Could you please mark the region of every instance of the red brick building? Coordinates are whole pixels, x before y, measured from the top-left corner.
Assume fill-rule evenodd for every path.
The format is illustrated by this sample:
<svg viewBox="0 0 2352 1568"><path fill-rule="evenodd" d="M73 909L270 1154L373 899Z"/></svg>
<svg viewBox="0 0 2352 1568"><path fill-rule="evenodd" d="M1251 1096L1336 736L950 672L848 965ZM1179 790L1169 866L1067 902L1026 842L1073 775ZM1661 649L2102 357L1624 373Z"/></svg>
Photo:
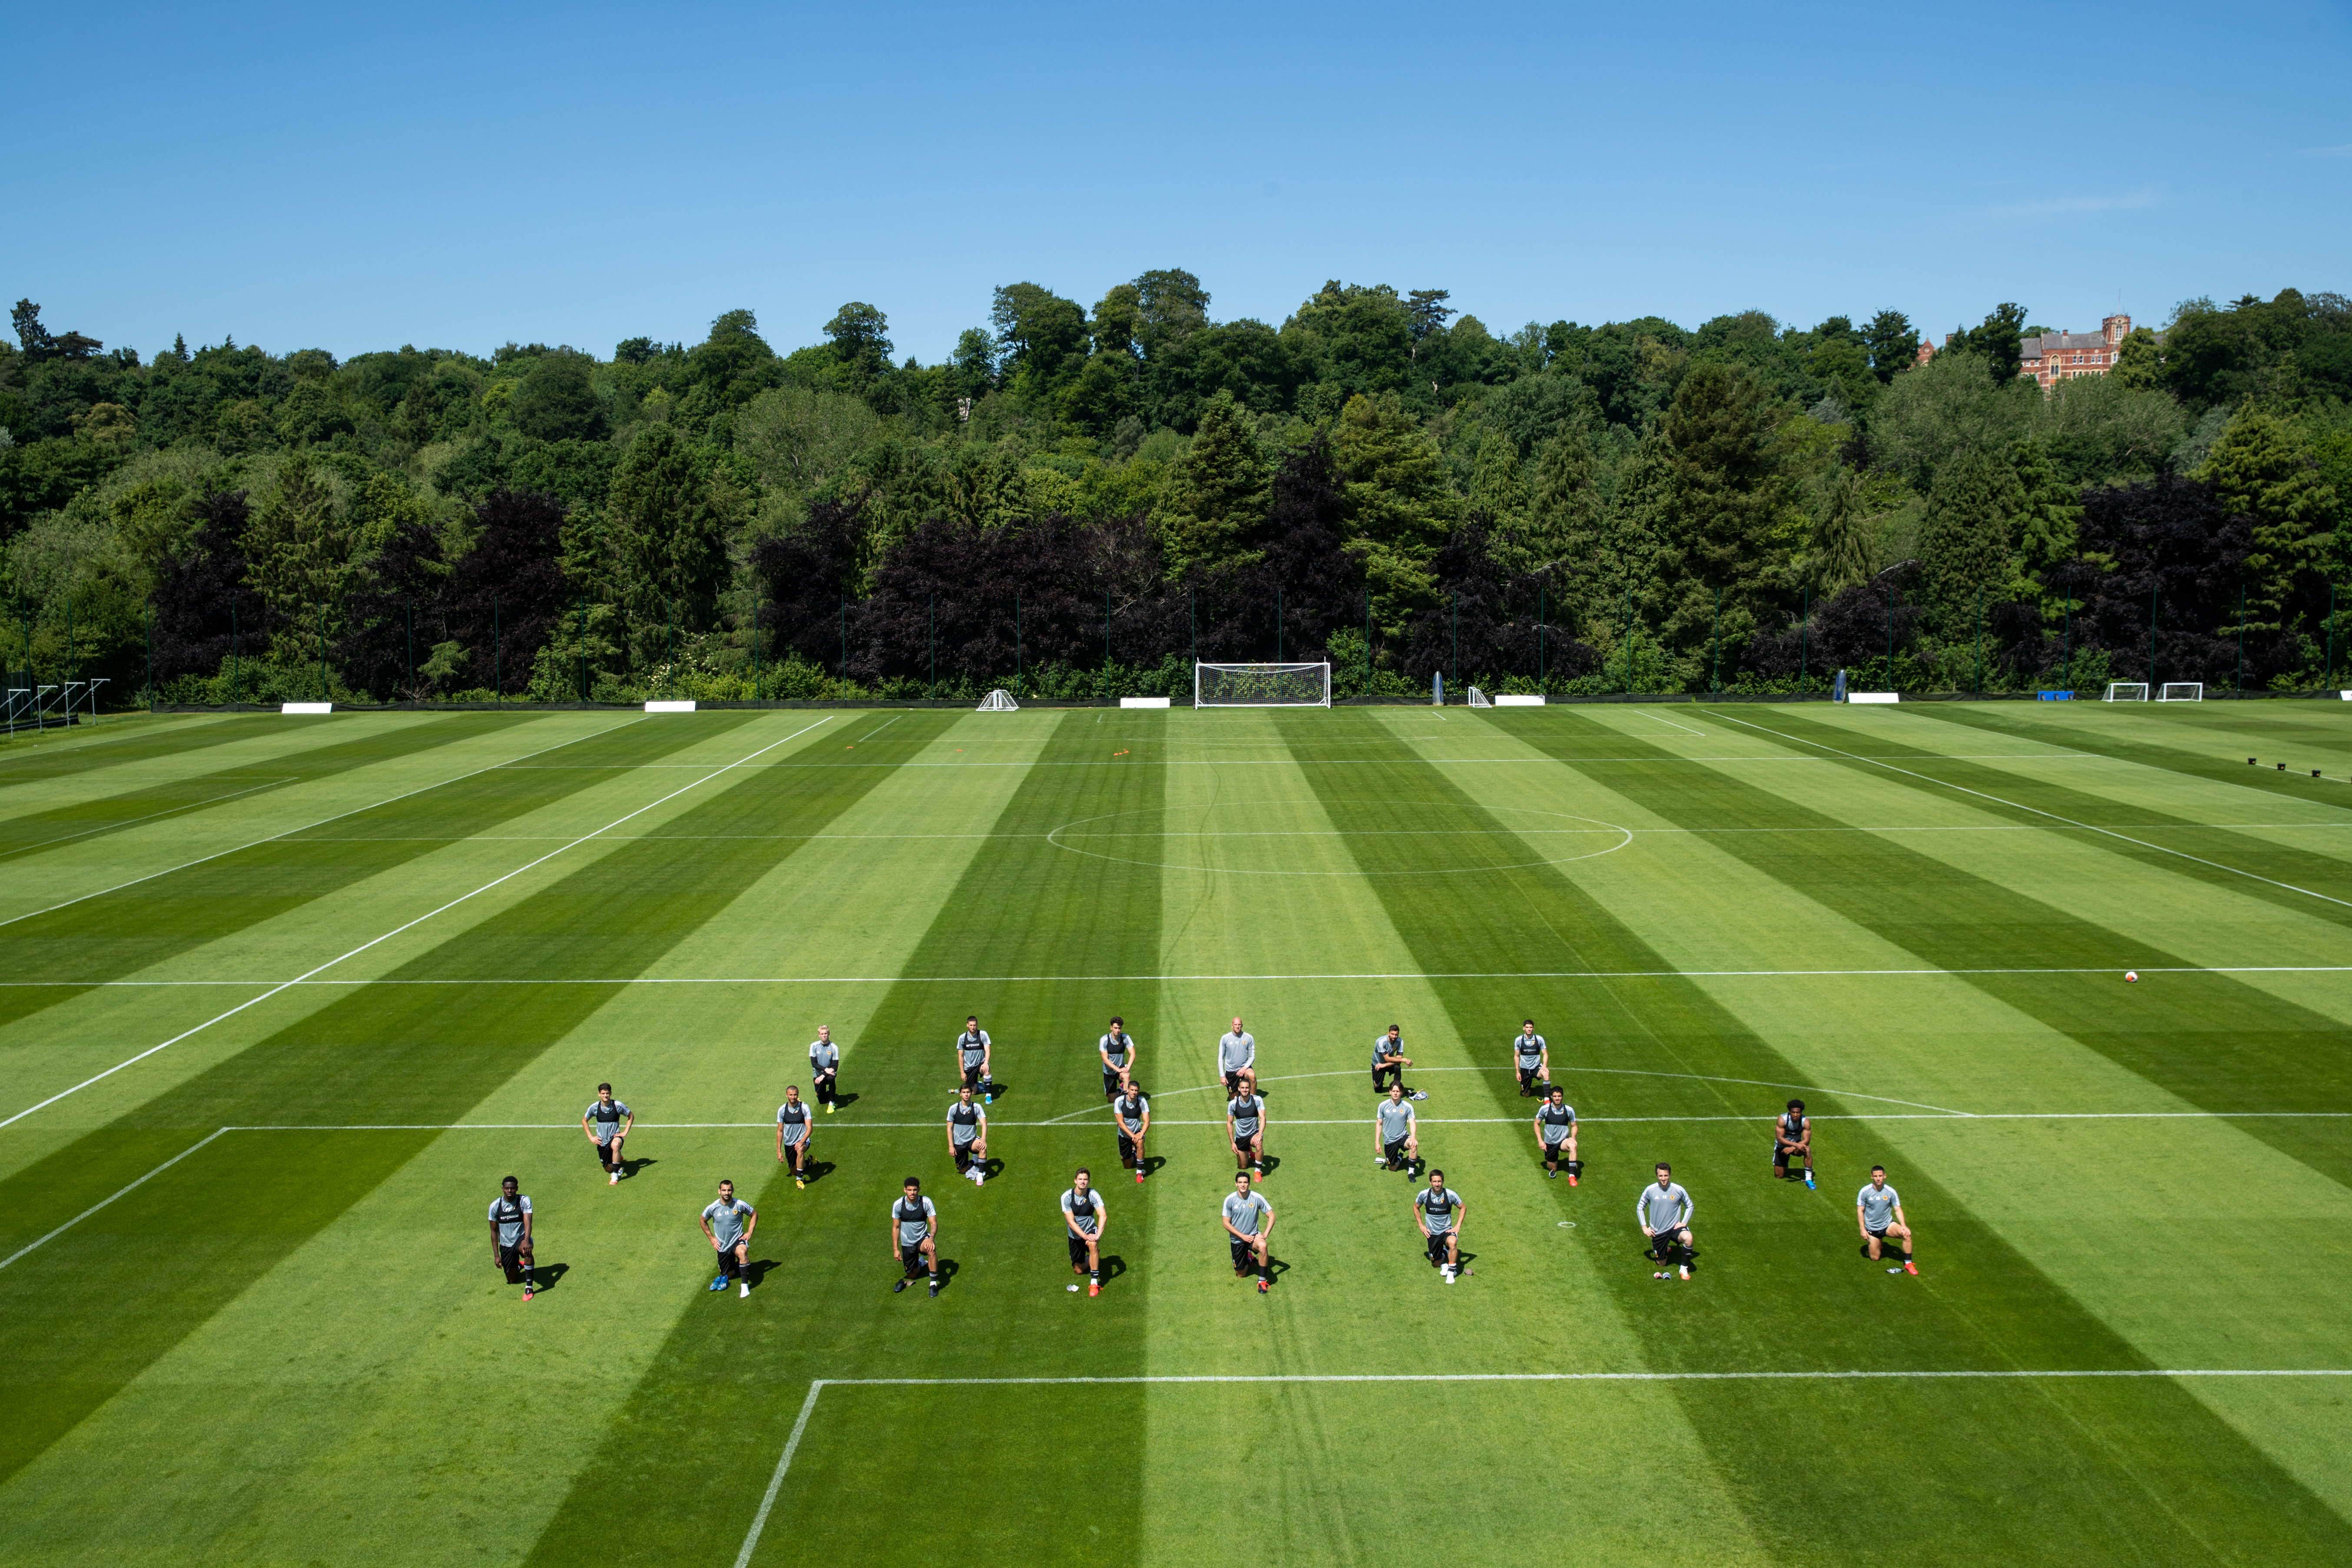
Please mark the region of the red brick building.
<svg viewBox="0 0 2352 1568"><path fill-rule="evenodd" d="M2033 377L2045 391L2063 381L2080 376L2105 374L2115 366L2123 340L2133 329L2130 316L2117 313L2104 319L2101 332L2079 334L2063 331L2021 340L2020 375Z"/></svg>

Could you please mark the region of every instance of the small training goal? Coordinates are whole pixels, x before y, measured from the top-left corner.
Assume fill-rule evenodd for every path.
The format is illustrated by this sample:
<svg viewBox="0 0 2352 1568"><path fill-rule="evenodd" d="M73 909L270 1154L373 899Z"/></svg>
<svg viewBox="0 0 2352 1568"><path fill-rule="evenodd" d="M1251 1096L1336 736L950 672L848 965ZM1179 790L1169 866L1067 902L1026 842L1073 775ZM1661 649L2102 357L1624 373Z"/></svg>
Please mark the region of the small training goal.
<svg viewBox="0 0 2352 1568"><path fill-rule="evenodd" d="M2149 686L2146 683L2112 682L2106 687L2103 700L2110 702L2122 701L2147 701L2149 697Z"/></svg>
<svg viewBox="0 0 2352 1568"><path fill-rule="evenodd" d="M2168 702L2181 701L2202 702L2202 683L2164 683L2161 688L2158 698L2158 701Z"/></svg>
<svg viewBox="0 0 2352 1568"><path fill-rule="evenodd" d="M1482 709L1490 708L1494 705L1482 689L1474 686L1467 689L1467 706L1473 709Z"/></svg>
<svg viewBox="0 0 2352 1568"><path fill-rule="evenodd" d="M996 689L991 690L978 706L977 711L1013 711L1018 710L1018 705L1006 689Z"/></svg>
<svg viewBox="0 0 2352 1568"><path fill-rule="evenodd" d="M1224 664L1196 663L1195 708L1223 707L1330 706L1330 666L1327 663L1266 663Z"/></svg>

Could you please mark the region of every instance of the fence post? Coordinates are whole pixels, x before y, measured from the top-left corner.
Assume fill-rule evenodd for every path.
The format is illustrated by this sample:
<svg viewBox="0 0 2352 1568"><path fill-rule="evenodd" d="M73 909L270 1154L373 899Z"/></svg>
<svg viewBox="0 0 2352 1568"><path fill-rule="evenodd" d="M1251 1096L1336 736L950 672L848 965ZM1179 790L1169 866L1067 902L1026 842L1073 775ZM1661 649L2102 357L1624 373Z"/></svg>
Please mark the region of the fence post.
<svg viewBox="0 0 2352 1568"><path fill-rule="evenodd" d="M1539 693L1548 689L1545 652L1545 590L1539 585L1538 594L1538 653L1537 678Z"/></svg>
<svg viewBox="0 0 2352 1568"><path fill-rule="evenodd" d="M327 678L326 658L323 638L323 619L324 608L321 605L314 620L314 629L318 647L321 684L320 698L322 701L330 700Z"/></svg>
<svg viewBox="0 0 2352 1568"><path fill-rule="evenodd" d="M2238 616L2238 635L2236 691L2242 695L2243 688L2244 599L2245 595L2243 583L2242 579Z"/></svg>
<svg viewBox="0 0 2352 1568"><path fill-rule="evenodd" d="M1453 680L1458 689L1460 684L1459 656L1459 595L1457 591L1453 596Z"/></svg>
<svg viewBox="0 0 2352 1568"><path fill-rule="evenodd" d="M232 601L232 686L230 702L233 707L236 702L241 684L241 630L236 605ZM29 626L28 622L27 639L27 659L29 668L30 657Z"/></svg>
<svg viewBox="0 0 2352 1568"><path fill-rule="evenodd" d="M1889 690L1896 689L1893 673L1894 632L1893 618L1895 600L1894 584L1890 582L1888 586L1887 620L1886 686Z"/></svg>
<svg viewBox="0 0 2352 1568"><path fill-rule="evenodd" d="M2062 600L2062 689L2071 690L2071 587L2067 596Z"/></svg>
<svg viewBox="0 0 2352 1568"><path fill-rule="evenodd" d="M1285 651L1284 602L1282 590L1278 584L1277 589L1276 624L1277 637L1277 662L1283 662Z"/></svg>
<svg viewBox="0 0 2352 1568"><path fill-rule="evenodd" d="M1801 589L1801 668L1797 695L1801 698L1807 677L1809 656L1810 585Z"/></svg>
<svg viewBox="0 0 2352 1568"><path fill-rule="evenodd" d="M2149 625L2149 656L2148 682L2151 687L2155 686L2156 668L2156 622L2158 597L2160 584L2152 580L2151 590L2151 606Z"/></svg>
<svg viewBox="0 0 2352 1568"><path fill-rule="evenodd" d="M493 592L494 647L494 680L496 701L502 705L503 700L502 658L502 628L498 595Z"/></svg>
<svg viewBox="0 0 2352 1568"><path fill-rule="evenodd" d="M1976 695L1982 695L1983 657L1982 636L1982 589L1980 585L1978 595L1975 640L1977 656Z"/></svg>
<svg viewBox="0 0 2352 1568"><path fill-rule="evenodd" d="M1016 590L1015 611L1016 649L1016 660L1015 696L1023 695L1024 669L1023 658L1021 601L1020 595Z"/></svg>
<svg viewBox="0 0 2352 1568"><path fill-rule="evenodd" d="M1625 694L1631 696L1633 691L1633 626L1630 586L1630 582L1626 591L1626 621L1625 642L1627 653L1627 664Z"/></svg>
<svg viewBox="0 0 2352 1568"><path fill-rule="evenodd" d="M1371 695L1372 680L1372 626L1370 613L1369 589L1364 595L1365 618L1365 694L1368 698Z"/></svg>
<svg viewBox="0 0 2352 1568"><path fill-rule="evenodd" d="M839 597L841 656L840 670L841 698L845 702L847 699L846 651L845 594Z"/></svg>
<svg viewBox="0 0 2352 1568"><path fill-rule="evenodd" d="M1196 588L1188 586L1188 619L1190 630L1192 660L1198 665Z"/></svg>
<svg viewBox="0 0 2352 1568"><path fill-rule="evenodd" d="M1711 693L1719 694L1720 689L1719 676L1720 661L1720 609L1722 591L1719 585L1711 628L1712 654Z"/></svg>
<svg viewBox="0 0 2352 1568"><path fill-rule="evenodd" d="M585 652L586 621L584 595L579 602L578 678L581 702L584 705L588 700L588 684L586 677Z"/></svg>
<svg viewBox="0 0 2352 1568"><path fill-rule="evenodd" d="M1101 685L1101 694L1106 700L1110 696L1110 622L1111 595L1107 591L1105 596L1104 637L1105 658Z"/></svg>
<svg viewBox="0 0 2352 1568"><path fill-rule="evenodd" d="M414 705L417 699L415 677L414 645L414 612L413 595L404 597L404 608L407 683L410 689L410 700Z"/></svg>
<svg viewBox="0 0 2352 1568"><path fill-rule="evenodd" d="M675 674L674 601L665 599L666 658L664 678L664 690L669 689Z"/></svg>
<svg viewBox="0 0 2352 1568"><path fill-rule="evenodd" d="M751 621L751 646L752 676L751 699L754 702L761 700L760 625L759 616L760 610L759 590L755 585Z"/></svg>
<svg viewBox="0 0 2352 1568"><path fill-rule="evenodd" d="M2326 672L2324 685L2333 687L2333 647L2336 621L2336 585L2330 584L2330 603L2326 645Z"/></svg>
<svg viewBox="0 0 2352 1568"><path fill-rule="evenodd" d="M149 710L152 716L155 707L155 696L153 683L152 635L152 599L147 603L146 627L147 697Z"/></svg>
<svg viewBox="0 0 2352 1568"><path fill-rule="evenodd" d="M929 673L927 700L936 700L936 592L929 595L928 630Z"/></svg>

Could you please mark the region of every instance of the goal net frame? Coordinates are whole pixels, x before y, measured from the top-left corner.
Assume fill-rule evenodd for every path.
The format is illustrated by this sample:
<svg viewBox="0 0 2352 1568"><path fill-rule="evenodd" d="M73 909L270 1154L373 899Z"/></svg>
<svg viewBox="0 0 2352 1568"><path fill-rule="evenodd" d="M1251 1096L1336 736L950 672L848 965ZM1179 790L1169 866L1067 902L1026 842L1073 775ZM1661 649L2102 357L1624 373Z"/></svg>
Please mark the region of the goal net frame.
<svg viewBox="0 0 2352 1568"><path fill-rule="evenodd" d="M2166 682L2160 687L2156 700L2162 702L2184 701L2202 702L2202 682Z"/></svg>
<svg viewBox="0 0 2352 1568"><path fill-rule="evenodd" d="M1467 689L1466 705L1472 709L1486 709L1493 707L1491 700L1481 689L1472 686Z"/></svg>
<svg viewBox="0 0 2352 1568"><path fill-rule="evenodd" d="M2109 682L2102 700L2107 702L2125 701L2147 701L2149 697L2149 684L2143 682Z"/></svg>
<svg viewBox="0 0 2352 1568"><path fill-rule="evenodd" d="M976 711L1018 711L1018 704L1005 689L994 689L990 691L978 706Z"/></svg>
<svg viewBox="0 0 2352 1568"><path fill-rule="evenodd" d="M1237 663L1227 664L1195 661L1194 707L1329 707L1331 703L1330 665L1327 662Z"/></svg>

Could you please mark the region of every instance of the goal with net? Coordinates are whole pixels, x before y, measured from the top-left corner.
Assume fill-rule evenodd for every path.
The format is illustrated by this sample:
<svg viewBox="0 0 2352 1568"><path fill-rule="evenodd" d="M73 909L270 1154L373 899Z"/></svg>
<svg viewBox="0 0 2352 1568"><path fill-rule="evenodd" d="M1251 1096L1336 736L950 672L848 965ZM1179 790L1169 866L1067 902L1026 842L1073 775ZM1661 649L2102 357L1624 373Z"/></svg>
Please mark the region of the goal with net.
<svg viewBox="0 0 2352 1568"><path fill-rule="evenodd" d="M2149 686L2146 683L2113 682L2106 687L2103 700L2110 702L2122 701L2147 701L2149 696Z"/></svg>
<svg viewBox="0 0 2352 1568"><path fill-rule="evenodd" d="M1019 706L1007 690L1000 688L991 690L978 706L978 711L1016 711Z"/></svg>
<svg viewBox="0 0 2352 1568"><path fill-rule="evenodd" d="M1474 686L1467 689L1467 706L1473 709L1492 708L1492 702L1482 689Z"/></svg>
<svg viewBox="0 0 2352 1568"><path fill-rule="evenodd" d="M2201 702L2202 683L2164 683L2160 690L2157 700L2165 702L2182 701Z"/></svg>
<svg viewBox="0 0 2352 1568"><path fill-rule="evenodd" d="M1195 707L1247 706L1330 706L1330 666L1327 663L1273 663L1222 664L1196 663Z"/></svg>

